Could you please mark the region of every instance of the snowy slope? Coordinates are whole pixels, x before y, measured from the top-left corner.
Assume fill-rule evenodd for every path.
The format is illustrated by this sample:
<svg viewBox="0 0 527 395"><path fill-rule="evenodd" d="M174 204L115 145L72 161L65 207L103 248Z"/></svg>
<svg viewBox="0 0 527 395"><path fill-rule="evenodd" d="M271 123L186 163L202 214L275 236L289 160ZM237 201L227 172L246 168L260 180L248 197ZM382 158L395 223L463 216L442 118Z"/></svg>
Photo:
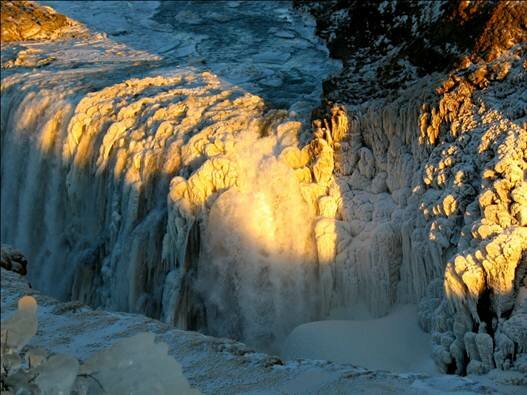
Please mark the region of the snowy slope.
<svg viewBox="0 0 527 395"><path fill-rule="evenodd" d="M70 354L84 361L92 352L107 348L117 340L131 336L136 333L147 331L155 333L158 340L166 342L170 348L169 353L181 363L185 375L192 385L207 394L260 393L272 394L287 393L309 394L320 393L367 393L376 394L389 389L392 394L439 394L446 390L465 394L492 393L514 394L520 387L503 383L519 378L513 375L501 377L497 380L488 378L430 377L423 374L408 374L400 375L319 361L302 360L285 362L275 357L256 352L241 343L230 340L210 337L194 332L180 331L158 321L152 320L140 315L108 312L92 309L78 302L61 302L28 288L26 281L17 274L1 269L1 315L2 321L15 312L18 298L28 294L33 295L38 303L39 331L30 344L48 349L54 352Z"/></svg>

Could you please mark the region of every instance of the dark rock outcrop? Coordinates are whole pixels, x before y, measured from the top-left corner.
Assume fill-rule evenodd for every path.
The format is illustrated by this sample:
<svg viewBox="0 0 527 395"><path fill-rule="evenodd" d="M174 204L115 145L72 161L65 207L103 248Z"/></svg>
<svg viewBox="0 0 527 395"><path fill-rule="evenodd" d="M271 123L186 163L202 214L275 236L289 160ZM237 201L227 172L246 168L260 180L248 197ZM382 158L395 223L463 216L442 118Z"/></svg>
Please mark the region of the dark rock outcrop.
<svg viewBox="0 0 527 395"><path fill-rule="evenodd" d="M23 253L8 245L2 244L1 249L0 262L0 266L5 269L11 271L15 272L21 275L27 275L27 261Z"/></svg>

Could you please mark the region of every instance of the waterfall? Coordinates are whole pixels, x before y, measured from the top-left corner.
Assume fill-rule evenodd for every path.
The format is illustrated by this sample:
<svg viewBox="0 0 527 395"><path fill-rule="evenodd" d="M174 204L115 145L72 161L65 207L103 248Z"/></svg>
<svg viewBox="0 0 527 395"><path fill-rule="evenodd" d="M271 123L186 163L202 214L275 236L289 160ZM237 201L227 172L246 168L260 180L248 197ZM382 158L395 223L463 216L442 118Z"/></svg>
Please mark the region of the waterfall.
<svg viewBox="0 0 527 395"><path fill-rule="evenodd" d="M33 267L30 278L36 286L63 298L72 298L105 308L146 313L178 326L267 345L281 341L296 324L325 317L331 309L364 301L375 316L385 315L397 300L416 302L424 294L425 285L441 272L441 262L428 261L427 250L408 248L407 230L417 219L406 207L419 148L411 135L419 113L417 104L394 105L377 112L373 107L348 127L344 115L324 134L316 130L310 143L303 146L305 127L284 111L266 111L263 99L226 84L212 73L179 72L169 76L130 79L108 86L93 87L92 74L68 73L57 80L50 75L7 78L3 88L3 115L2 204L7 215L2 221L2 239L26 250ZM414 155L405 154L405 141L416 145Z"/></svg>
<svg viewBox="0 0 527 395"><path fill-rule="evenodd" d="M352 114L336 107L324 123L314 122L312 132L285 110L268 110L261 98L223 81L213 73L183 70L131 79L115 71L112 82L95 80L93 70L62 72L59 78L48 72L11 74L2 83L2 208L1 239L28 252L30 281L37 287L65 299L75 299L104 308L144 313L180 327L240 339L266 349L278 349L285 336L298 324L326 317L333 308L364 303L375 317L386 315L396 303L419 303L419 322L423 328L434 333L434 359L446 371L485 371L497 363L506 368L523 342L515 333L523 314L513 298L523 275L525 236L521 206L525 184L519 175L525 163L520 152L525 146L525 130L495 110L489 110L477 128L473 128L473 113L467 110L459 116L468 132L452 142L449 134L440 135L438 144L423 143L429 126L420 123L428 98L419 96L420 85L389 106L374 100ZM500 173L510 181L506 184L498 176L490 186L500 192L505 184L514 200L501 217L489 209L498 196L486 189L476 192L484 174ZM477 354L466 367L463 354L470 346ZM489 259L500 261L502 252L508 256L508 265L491 265ZM494 306L486 311L478 307L481 297ZM500 342L494 353L499 362L491 362L493 341ZM494 295L485 290L484 283L503 292ZM503 223L489 228L490 219ZM473 150L483 153L476 161ZM492 273L499 266L503 276Z"/></svg>
<svg viewBox="0 0 527 395"><path fill-rule="evenodd" d="M37 287L63 299L74 298L90 304L118 310L141 312L187 328L196 327L214 334L243 338L262 343L285 336L294 325L319 316L316 285L317 259L313 228L315 210L301 195L306 186L296 174L309 174L307 154L294 169L288 164L283 153L302 155L298 147L302 124L289 118L287 112L265 112L263 100L234 87L228 87L211 73L175 72L172 76L131 79L93 91L92 75L64 74L58 79L49 74L7 76L2 87L2 228L2 240L26 250L31 263L30 280Z"/></svg>
<svg viewBox="0 0 527 395"><path fill-rule="evenodd" d="M204 300L207 311L207 324L212 333L246 339L252 343L271 344L276 340L285 338L291 329L291 323L301 323L317 317L316 249L313 234L314 211L302 197L300 184L291 168L273 156L272 150L275 145L274 136L255 141L248 136L242 135L243 141L238 145L236 162L240 172L235 186L219 196L210 209L203 238L203 249L197 272L197 287Z"/></svg>

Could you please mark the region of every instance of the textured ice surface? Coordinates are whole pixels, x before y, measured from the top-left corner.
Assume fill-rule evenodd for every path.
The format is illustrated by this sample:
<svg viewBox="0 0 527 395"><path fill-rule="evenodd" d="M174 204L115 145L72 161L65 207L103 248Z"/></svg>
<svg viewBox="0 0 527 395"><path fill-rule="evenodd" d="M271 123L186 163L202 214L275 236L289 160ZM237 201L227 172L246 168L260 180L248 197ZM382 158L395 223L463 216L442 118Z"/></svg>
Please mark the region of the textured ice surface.
<svg viewBox="0 0 527 395"><path fill-rule="evenodd" d="M288 3L218 3L215 13L207 12L202 3L165 3L156 19L165 18L163 25L150 18L159 4L146 2L48 2L62 12L105 34L87 34L72 40L22 44L8 48L2 87L2 130L6 131L2 152L2 175L12 174L11 180L2 185L2 238L26 250L34 264L31 277L36 286L62 297L69 297L113 309L144 312L180 326L197 328L221 335L258 339L269 343L285 336L290 328L317 315L316 293L311 293L307 286L315 275L315 248L310 231L315 208L302 198L308 192L315 200L324 188L311 183L308 150L298 150L303 125L289 111L268 111L275 97L283 106L306 110L318 103L322 79L336 67L315 35L310 17L295 14ZM332 172L319 163L316 179L327 182ZM199 255L213 257L194 279ZM284 309L283 299L295 300L295 309ZM226 327L225 316L239 317ZM209 25L207 41L200 29ZM45 195L37 204L30 196ZM202 308L209 310L206 326ZM233 237L222 239L216 236L228 233ZM206 63L194 61L196 57L206 58ZM233 20L223 24L221 15ZM278 89L282 79L287 87ZM214 281L218 275L226 281Z"/></svg>
<svg viewBox="0 0 527 395"><path fill-rule="evenodd" d="M23 44L22 50L8 56L2 86L2 238L29 253L33 267L31 276L39 287L98 306L132 312L143 312L172 324L270 345L301 322L323 318L330 310L362 301L375 318L387 314L395 303L419 303L419 324L432 334L434 359L443 370L474 373L497 367L525 370L525 302L525 218L525 88L525 61L521 47L512 48L495 62L473 66L451 76L435 75L414 81L394 101L372 100L331 115L326 125L315 124L311 141L289 111L269 111L262 97L250 94L254 80L240 87L230 84L228 78L204 71L202 61L185 63L207 43L175 51L155 47L170 42L171 28L147 18L154 9L153 4L134 3L58 4L74 16L102 27L117 9L120 16L107 22L112 36L93 35L66 42ZM181 15L164 11L171 24L187 26L190 36L199 35L201 16L192 14L192 5L183 5ZM288 61L288 54L266 49L252 57L251 64L272 68ZM272 77L260 92L263 97L278 92L279 79ZM221 5L249 13L253 3L235 3ZM223 58L228 63L236 59L236 41ZM181 60L182 69L170 65L171 57ZM275 35L284 41L293 34L281 31ZM205 53L218 62L221 54Z"/></svg>
<svg viewBox="0 0 527 395"><path fill-rule="evenodd" d="M324 44L315 34L315 23L309 15L296 12L289 1L248 1L232 2L170 1L118 2L106 1L80 2L44 1L49 5L95 30L106 32L109 38L135 49L148 52L161 58L162 65L192 66L198 70L211 71L227 82L240 86L251 93L259 95L270 105L286 109L290 107L306 115L319 102L322 91L322 80L339 70L339 62L331 59Z"/></svg>

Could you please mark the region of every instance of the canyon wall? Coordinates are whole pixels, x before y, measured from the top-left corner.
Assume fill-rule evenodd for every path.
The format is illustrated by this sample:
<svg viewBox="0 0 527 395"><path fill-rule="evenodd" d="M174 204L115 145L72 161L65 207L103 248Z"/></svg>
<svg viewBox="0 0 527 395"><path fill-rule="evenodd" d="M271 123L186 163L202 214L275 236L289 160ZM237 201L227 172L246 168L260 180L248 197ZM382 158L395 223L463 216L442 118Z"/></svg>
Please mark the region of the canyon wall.
<svg viewBox="0 0 527 395"><path fill-rule="evenodd" d="M262 99L209 73L188 69L155 71L156 64L142 57L107 66L118 54L103 52L104 65L81 58L77 63L30 70L41 52L20 52L2 77L2 239L27 252L29 277L36 286L55 295L111 309L144 313L180 327L241 339L258 346L276 346L296 324L325 317L332 309L364 302L375 316L383 316L397 303L419 303L419 318L422 328L433 333L434 357L441 370L462 374L484 372L494 367L526 370L526 193L527 155L524 2L485 3L483 9L444 8L428 2L403 10L400 1L365 6L366 25L380 45L368 53L369 42L355 42L347 24L359 3L346 10L333 1L326 29L330 47L344 60L344 71L325 85L327 99L336 101L314 113L313 125L304 125L286 111L268 109ZM448 62L422 64L414 60L439 49L409 46L412 38L427 41L428 29L450 18L467 27L473 48L463 40L444 44ZM387 35L375 28L373 21L392 20L396 27ZM503 42L492 34L505 19L508 36ZM350 45L333 43L345 37L352 38ZM460 40L461 30L447 30ZM138 78L128 77L133 67Z"/></svg>
<svg viewBox="0 0 527 395"><path fill-rule="evenodd" d="M343 286L355 289L377 314L384 314L394 302L418 302L420 326L433 334L433 358L442 371L461 374L485 372L495 367L525 370L526 308L527 224L525 220L527 178L526 29L527 8L524 2L451 2L415 3L400 2L366 3L327 2L298 3L316 16L319 34L326 38L333 55L343 60L344 71L325 83L325 94L329 104L315 115L330 119L334 101L347 110L351 117L349 134L335 150L335 176L344 198L337 212L352 233L352 242L333 261L336 279L346 279Z"/></svg>

